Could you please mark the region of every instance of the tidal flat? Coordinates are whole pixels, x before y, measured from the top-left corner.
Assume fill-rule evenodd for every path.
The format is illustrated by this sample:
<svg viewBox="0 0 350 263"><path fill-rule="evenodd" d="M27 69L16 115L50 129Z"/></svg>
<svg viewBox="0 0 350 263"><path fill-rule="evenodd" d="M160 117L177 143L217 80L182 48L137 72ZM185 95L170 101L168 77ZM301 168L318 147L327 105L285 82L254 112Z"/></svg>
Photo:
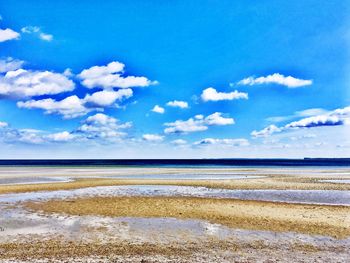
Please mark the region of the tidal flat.
<svg viewBox="0 0 350 263"><path fill-rule="evenodd" d="M350 169L342 168L251 168L207 167L196 168L160 167L145 168L119 167L102 168L96 167L0 167L0 262L282 262L348 262L350 257L350 183Z"/></svg>

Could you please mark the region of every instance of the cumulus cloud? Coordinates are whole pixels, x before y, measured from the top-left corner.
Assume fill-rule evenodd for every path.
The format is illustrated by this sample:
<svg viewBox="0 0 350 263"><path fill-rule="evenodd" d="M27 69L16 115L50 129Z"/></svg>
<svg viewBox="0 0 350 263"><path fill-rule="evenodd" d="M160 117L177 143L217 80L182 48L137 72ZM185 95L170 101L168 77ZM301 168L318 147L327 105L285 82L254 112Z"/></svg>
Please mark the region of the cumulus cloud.
<svg viewBox="0 0 350 263"><path fill-rule="evenodd" d="M144 134L142 137L143 140L151 142L159 142L163 141L164 137L164 136L159 135L155 134Z"/></svg>
<svg viewBox="0 0 350 263"><path fill-rule="evenodd" d="M90 95L86 95L84 99L84 103L86 103L88 107L89 106L100 107L105 107L113 105L116 101L121 101L128 98L132 97L133 93L134 92L130 89L121 89L117 91L111 90L104 90L96 92Z"/></svg>
<svg viewBox="0 0 350 263"><path fill-rule="evenodd" d="M236 90L232 92L227 93L221 92L219 92L215 89L211 87L210 87L202 91L201 97L203 101L216 101L229 100L244 99L248 99L248 94L243 92L240 92Z"/></svg>
<svg viewBox="0 0 350 263"><path fill-rule="evenodd" d="M11 40L18 39L20 36L21 35L17 32L11 29L7 28L8 29L0 29L0 42L3 42Z"/></svg>
<svg viewBox="0 0 350 263"><path fill-rule="evenodd" d="M82 99L73 94L62 100L58 100L52 97L43 99L34 99L38 96L44 96L56 95L65 92L69 92L75 90L75 83L70 79L73 75L70 69L66 69L63 73L57 73L49 71L31 70L21 68L25 62L11 58L0 60L0 98L7 98L21 100L17 104L19 108L36 109L42 109L48 114L59 114L66 118L73 118L81 116L93 111L102 111L106 107L118 107L118 103L133 96L133 90L126 85L110 85L104 84L99 88L103 89L90 94L86 94ZM124 64L117 62L112 62L105 66L100 67L96 66L83 71L79 76L87 81L106 81L114 81L116 76L122 81L129 81L127 76L126 79L120 75L124 73ZM39 28L24 28L22 32L38 32ZM139 85L131 84L132 87ZM147 85L153 84L150 81ZM89 87L93 88L94 85L90 86ZM138 86L144 86L143 84ZM113 73L118 72L118 74Z"/></svg>
<svg viewBox="0 0 350 263"><path fill-rule="evenodd" d="M251 76L242 80L238 82L238 84L243 85L248 85L253 86L251 85L271 84L276 84L285 86L289 88L294 88L312 85L313 81L312 80L308 80L300 79L290 76L285 76L281 74L277 73L274 73L274 74L266 76L261 77L257 77Z"/></svg>
<svg viewBox="0 0 350 263"><path fill-rule="evenodd" d="M53 40L53 35L49 34L43 32L40 27L36 26L26 26L21 29L21 32L27 34L33 34L37 35L38 38L42 40L47 41L49 42Z"/></svg>
<svg viewBox="0 0 350 263"><path fill-rule="evenodd" d="M222 113L218 112L216 112L208 116L204 119L204 122L208 125L228 125L233 124L235 123L233 118L228 118L222 117Z"/></svg>
<svg viewBox="0 0 350 263"><path fill-rule="evenodd" d="M13 71L18 69L21 68L24 63L24 61L19 60L8 57L8 58L0 60L0 73L4 73L9 71Z"/></svg>
<svg viewBox="0 0 350 263"><path fill-rule="evenodd" d="M66 98L60 101L55 100L50 98L46 99L38 100L20 101L16 103L19 108L34 109L40 109L44 110L46 114L58 114L63 115L63 118L69 119L84 115L88 113L91 109L86 108L83 103L83 100L80 99L75 95Z"/></svg>
<svg viewBox="0 0 350 263"><path fill-rule="evenodd" d="M207 138L203 139L194 143L194 145L213 145L232 146L247 146L249 145L249 141L245 139L239 138L241 139L222 139L210 138Z"/></svg>
<svg viewBox="0 0 350 263"><path fill-rule="evenodd" d="M126 76L122 76L124 73L125 64L115 61L111 62L105 66L94 66L88 69L83 70L78 76L81 80L82 85L88 88L93 88L97 87L105 89L118 88L146 87L158 83L154 81L151 81L145 77Z"/></svg>
<svg viewBox="0 0 350 263"><path fill-rule="evenodd" d="M96 92L92 94L87 94L84 98L80 98L75 95L70 96L62 100L58 101L51 98L38 100L20 101L16 103L19 108L34 109L40 109L44 110L46 114L58 114L63 116L63 118L68 119L79 117L87 114L92 111L103 111L105 107L112 106L117 101L121 101L132 96L133 93L131 89L121 89L117 91L111 90L104 90Z"/></svg>
<svg viewBox="0 0 350 263"><path fill-rule="evenodd" d="M222 113L218 112L216 112L204 118L204 116L202 115L197 115L193 118L191 118L185 121L181 120L178 120L174 122L168 123L163 124L168 127L164 129L165 134L180 133L189 133L193 132L204 131L208 129L208 126L217 126L234 124L234 119L232 118L226 118L222 116Z"/></svg>
<svg viewBox="0 0 350 263"><path fill-rule="evenodd" d="M117 140L128 134L120 130L129 128L132 126L131 122L123 123L120 124L118 120L114 118L107 115L100 113L94 115L87 118L83 123L76 131L76 133L82 135L88 139L102 139Z"/></svg>
<svg viewBox="0 0 350 263"><path fill-rule="evenodd" d="M166 111L165 110L164 108L159 106L160 105L155 105L151 111L162 114Z"/></svg>
<svg viewBox="0 0 350 263"><path fill-rule="evenodd" d="M335 126L346 125L350 124L350 106L338 109L328 112L322 115L318 115L305 118L289 123L284 126L280 127L274 126L276 125L271 125L260 131L254 131L250 134L255 137L265 137L277 132L287 131L293 129L312 128L328 126ZM320 111L314 111L316 113Z"/></svg>
<svg viewBox="0 0 350 263"><path fill-rule="evenodd" d="M72 91L75 87L74 82L62 74L48 71L40 71L26 70L19 68L19 69L8 71L4 74L0 74L0 96L4 97L25 98L44 95L51 95L58 94L63 92ZM19 62L15 62L12 67L16 66Z"/></svg>
<svg viewBox="0 0 350 263"><path fill-rule="evenodd" d="M179 101L175 100L173 101L169 101L166 105L170 107L178 107L183 109L188 108L188 103L184 101Z"/></svg>

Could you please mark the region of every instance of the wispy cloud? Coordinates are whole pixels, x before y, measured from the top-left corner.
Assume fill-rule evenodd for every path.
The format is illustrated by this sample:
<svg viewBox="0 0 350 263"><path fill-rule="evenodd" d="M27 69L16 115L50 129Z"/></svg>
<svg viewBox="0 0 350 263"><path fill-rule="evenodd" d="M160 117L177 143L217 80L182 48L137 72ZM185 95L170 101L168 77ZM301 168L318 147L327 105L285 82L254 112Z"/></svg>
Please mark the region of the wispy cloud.
<svg viewBox="0 0 350 263"><path fill-rule="evenodd" d="M285 86L289 88L295 88L312 85L313 81L311 80L306 80L297 78L290 76L285 76L281 74L277 73L274 73L274 74L266 76L258 77L251 76L242 80L237 83L240 85L248 85L252 86L253 85L272 84L276 84Z"/></svg>
<svg viewBox="0 0 350 263"><path fill-rule="evenodd" d="M10 127L10 125L4 122L0 122L0 141L6 143L14 144L15 143L38 144L63 143L70 142L83 142L92 141L96 143L107 141L120 142L127 134L121 130L131 128L132 124L130 122L124 123L120 123L117 119L101 113L99 113L85 119L79 127L71 131L65 131L53 133L49 133L45 131L40 131L32 129L17 129Z"/></svg>
<svg viewBox="0 0 350 263"><path fill-rule="evenodd" d="M0 73L5 73L9 71L14 71L22 67L24 63L24 61L11 58L12 57L8 57L8 58L0 60Z"/></svg>
<svg viewBox="0 0 350 263"><path fill-rule="evenodd" d="M123 123L119 123L119 121L113 117L100 113L94 115L87 118L83 123L73 134L78 134L84 138L96 140L98 139L107 140L112 140L117 141L128 134L124 132L120 130L129 129L132 125L132 122Z"/></svg>
<svg viewBox="0 0 350 263"><path fill-rule="evenodd" d="M40 27L36 26L26 26L21 29L21 32L25 34L33 34L37 36L40 39L44 41L48 41L49 42L53 40L53 36L52 34L48 34L43 32Z"/></svg>
<svg viewBox="0 0 350 263"><path fill-rule="evenodd" d="M241 138L237 139L224 139L210 138L206 138L199 141L194 142L194 145L199 146L213 145L226 146L249 146L249 141L245 139Z"/></svg>
<svg viewBox="0 0 350 263"><path fill-rule="evenodd" d="M321 108L312 108L308 109L300 111L296 111L294 114L285 116L275 116L267 118L266 120L272 122L276 123L285 121L300 117L309 117L317 115L324 115L328 113L329 111L326 110Z"/></svg>
<svg viewBox="0 0 350 263"><path fill-rule="evenodd" d="M181 145L186 145L187 143L187 141L182 139L177 139L172 141L171 142L171 143L178 146Z"/></svg>
<svg viewBox="0 0 350 263"><path fill-rule="evenodd" d="M164 136L159 135L155 134L144 134L142 137L143 140L151 142L159 142L163 141L164 137Z"/></svg>

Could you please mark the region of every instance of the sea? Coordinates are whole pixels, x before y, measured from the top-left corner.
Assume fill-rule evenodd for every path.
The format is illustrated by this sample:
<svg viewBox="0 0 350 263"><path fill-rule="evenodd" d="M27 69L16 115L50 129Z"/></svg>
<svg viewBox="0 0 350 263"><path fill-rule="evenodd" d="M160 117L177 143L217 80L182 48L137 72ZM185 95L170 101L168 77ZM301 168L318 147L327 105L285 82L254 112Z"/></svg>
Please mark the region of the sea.
<svg viewBox="0 0 350 263"><path fill-rule="evenodd" d="M12 160L6 159L0 160L0 166L85 166L92 166L94 167L99 166L104 167L108 166L141 167L145 166L156 167L177 167L218 166L225 167L229 166L234 167L284 167L320 167L318 166L327 167L325 166L334 167L350 167L350 158L305 158L301 159L10 159Z"/></svg>

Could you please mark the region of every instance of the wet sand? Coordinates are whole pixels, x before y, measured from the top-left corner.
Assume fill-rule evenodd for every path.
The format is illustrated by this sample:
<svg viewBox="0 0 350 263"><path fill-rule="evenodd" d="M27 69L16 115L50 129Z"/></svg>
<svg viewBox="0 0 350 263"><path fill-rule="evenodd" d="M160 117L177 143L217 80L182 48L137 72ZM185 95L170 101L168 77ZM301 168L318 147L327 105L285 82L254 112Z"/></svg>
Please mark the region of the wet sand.
<svg viewBox="0 0 350 263"><path fill-rule="evenodd" d="M20 193L40 191L69 190L90 187L120 185L165 185L188 186L196 186L213 188L232 189L240 189L251 190L255 189L296 190L350 190L350 184L344 183L338 183L322 182L317 179L285 177L279 176L281 177L268 177L264 179L255 179L215 180L164 180L142 179L113 179L95 178L75 179L74 181L63 183L58 182L54 183L10 185L0 185L0 194L15 193Z"/></svg>
<svg viewBox="0 0 350 263"><path fill-rule="evenodd" d="M71 215L91 215L121 217L166 217L186 219L199 219L228 226L232 228L286 232L296 232L330 236L338 238L344 238L350 235L350 207L338 207L307 205L284 204L268 202L246 201L226 199L173 197L97 197L93 198L82 198L66 200L53 200L45 202L29 202L24 205L28 208L49 213L63 213Z"/></svg>
<svg viewBox="0 0 350 263"><path fill-rule="evenodd" d="M350 207L346 205L350 184L345 183L350 177L349 169L318 169L236 168L103 168L18 168L6 167L0 169L0 180L20 183L34 177L40 182L47 178L61 178L70 182L61 182L0 185L0 262L94 262L347 262L350 257ZM246 195L258 197L262 195L274 201L242 200ZM289 201L307 201L311 204L286 203ZM322 198L332 205L321 205ZM229 188L236 192L228 192Z"/></svg>

